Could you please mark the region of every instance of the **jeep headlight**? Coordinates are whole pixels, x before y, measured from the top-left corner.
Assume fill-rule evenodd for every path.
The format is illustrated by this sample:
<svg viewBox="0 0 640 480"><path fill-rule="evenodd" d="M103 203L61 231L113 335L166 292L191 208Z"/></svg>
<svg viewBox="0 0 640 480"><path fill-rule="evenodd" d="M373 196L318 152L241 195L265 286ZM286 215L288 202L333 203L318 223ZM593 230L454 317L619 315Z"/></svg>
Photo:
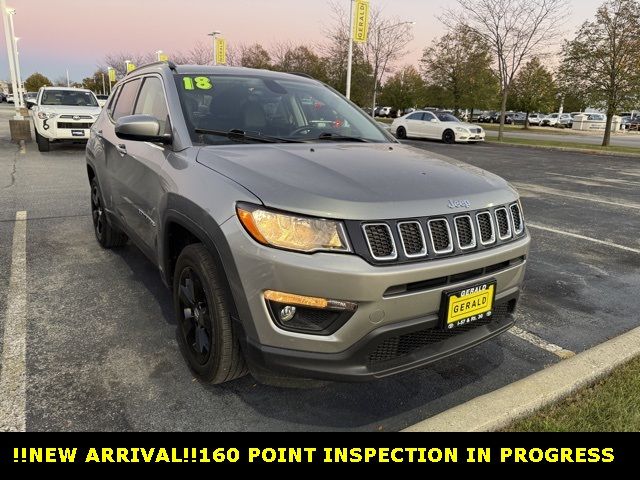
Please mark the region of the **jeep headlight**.
<svg viewBox="0 0 640 480"><path fill-rule="evenodd" d="M242 224L251 236L261 244L283 249L309 253L320 251L351 252L347 239L343 224L339 221L309 217L264 209L260 207L243 204L237 207L237 214Z"/></svg>

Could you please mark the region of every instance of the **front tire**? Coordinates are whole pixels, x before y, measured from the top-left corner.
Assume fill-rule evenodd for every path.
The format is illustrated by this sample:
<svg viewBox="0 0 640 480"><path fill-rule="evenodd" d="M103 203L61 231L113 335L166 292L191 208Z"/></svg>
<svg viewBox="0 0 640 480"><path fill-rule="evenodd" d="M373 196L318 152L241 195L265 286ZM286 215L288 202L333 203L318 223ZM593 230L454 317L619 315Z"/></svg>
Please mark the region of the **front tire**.
<svg viewBox="0 0 640 480"><path fill-rule="evenodd" d="M207 249L201 244L192 244L184 248L178 258L174 272L173 291L174 306L178 327L178 335L184 356L193 372L203 381L215 384L219 384L239 378L249 373L240 348L239 340L234 332L230 315L232 303L223 271Z"/></svg>
<svg viewBox="0 0 640 480"><path fill-rule="evenodd" d="M96 178L95 177L90 181L91 189L91 210L94 227L94 231L96 238L101 246L106 249L110 249L123 246L128 240L127 236L115 227L109 224L104 207L104 201Z"/></svg>
<svg viewBox="0 0 640 480"><path fill-rule="evenodd" d="M407 133L405 128L401 126L397 128L396 134L399 139L406 139L407 137Z"/></svg>
<svg viewBox="0 0 640 480"><path fill-rule="evenodd" d="M45 137L39 134L39 133L36 128L35 131L36 141L38 148L39 152L49 152L50 150L50 144L49 140Z"/></svg>
<svg viewBox="0 0 640 480"><path fill-rule="evenodd" d="M451 144L455 143L455 134L452 130L448 129L443 133L442 140L445 144Z"/></svg>

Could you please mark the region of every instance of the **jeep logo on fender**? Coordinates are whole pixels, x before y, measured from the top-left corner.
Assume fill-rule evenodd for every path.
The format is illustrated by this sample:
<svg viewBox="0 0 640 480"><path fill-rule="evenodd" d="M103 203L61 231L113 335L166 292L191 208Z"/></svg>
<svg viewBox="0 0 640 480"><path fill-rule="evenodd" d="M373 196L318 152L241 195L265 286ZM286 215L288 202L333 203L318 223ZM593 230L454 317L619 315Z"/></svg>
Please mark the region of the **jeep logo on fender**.
<svg viewBox="0 0 640 480"><path fill-rule="evenodd" d="M452 209L464 208L469 209L471 208L471 204L470 201L466 200L449 200L448 205L449 208Z"/></svg>

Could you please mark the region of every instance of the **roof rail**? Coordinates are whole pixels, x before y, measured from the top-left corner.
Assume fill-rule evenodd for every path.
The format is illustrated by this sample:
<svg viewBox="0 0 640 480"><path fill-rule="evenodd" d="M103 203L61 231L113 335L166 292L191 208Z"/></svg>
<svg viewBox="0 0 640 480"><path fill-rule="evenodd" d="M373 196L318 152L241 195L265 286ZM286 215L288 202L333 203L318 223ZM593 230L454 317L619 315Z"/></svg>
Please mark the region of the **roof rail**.
<svg viewBox="0 0 640 480"><path fill-rule="evenodd" d="M158 61L142 65L138 67L130 72L127 72L127 76L134 71L144 68L153 66L164 65L166 64L171 70L175 72L177 68L174 62L173 62L169 60L165 61Z"/></svg>
<svg viewBox="0 0 640 480"><path fill-rule="evenodd" d="M312 76L306 73L300 72L286 72L292 75L294 75L306 78L315 80L316 79Z"/></svg>

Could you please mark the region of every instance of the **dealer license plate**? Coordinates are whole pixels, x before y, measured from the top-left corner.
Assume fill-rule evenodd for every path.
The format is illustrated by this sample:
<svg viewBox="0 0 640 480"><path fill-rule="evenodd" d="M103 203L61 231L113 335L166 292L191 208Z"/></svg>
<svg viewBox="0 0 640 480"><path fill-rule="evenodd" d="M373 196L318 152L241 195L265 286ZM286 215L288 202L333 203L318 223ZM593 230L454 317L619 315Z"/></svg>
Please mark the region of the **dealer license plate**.
<svg viewBox="0 0 640 480"><path fill-rule="evenodd" d="M71 132L72 136L76 136L80 137L85 136L85 134L84 130L72 130Z"/></svg>
<svg viewBox="0 0 640 480"><path fill-rule="evenodd" d="M450 292L445 292L443 298L443 310L442 315L444 328L450 330L493 316L496 288L496 281L491 281L485 283Z"/></svg>

